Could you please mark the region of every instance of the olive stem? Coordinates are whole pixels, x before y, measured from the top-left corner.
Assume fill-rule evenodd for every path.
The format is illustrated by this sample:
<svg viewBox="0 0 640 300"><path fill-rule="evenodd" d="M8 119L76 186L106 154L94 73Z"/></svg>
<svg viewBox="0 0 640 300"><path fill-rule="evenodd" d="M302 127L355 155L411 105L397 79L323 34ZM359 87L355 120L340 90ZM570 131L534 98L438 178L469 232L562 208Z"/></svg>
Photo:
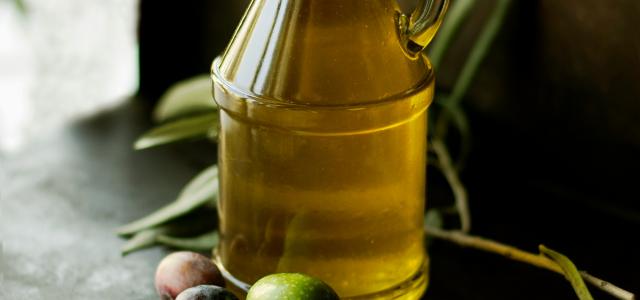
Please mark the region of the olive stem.
<svg viewBox="0 0 640 300"><path fill-rule="evenodd" d="M632 300L636 299L634 294L619 287L609 282L596 277L591 275L585 271L579 271L581 276L585 281L610 294L620 299L627 300Z"/></svg>
<svg viewBox="0 0 640 300"><path fill-rule="evenodd" d="M434 138L431 143L432 148L438 159L438 163L436 165L441 171L451 187L454 197L456 206L460 220L461 230L463 232L469 232L471 228L471 218L468 203L468 194L465 187L461 181L444 142L438 138Z"/></svg>
<svg viewBox="0 0 640 300"><path fill-rule="evenodd" d="M501 255L514 260L522 262L560 274L564 273L560 266L552 260L542 255L536 254L521 250L515 247L482 237L470 235L458 230L445 230L428 226L423 227L427 235L431 237L436 238L454 243L463 247L469 247ZM626 300L632 300L636 299L634 294L606 281L589 274L585 271L580 271L581 277L587 282L619 299Z"/></svg>

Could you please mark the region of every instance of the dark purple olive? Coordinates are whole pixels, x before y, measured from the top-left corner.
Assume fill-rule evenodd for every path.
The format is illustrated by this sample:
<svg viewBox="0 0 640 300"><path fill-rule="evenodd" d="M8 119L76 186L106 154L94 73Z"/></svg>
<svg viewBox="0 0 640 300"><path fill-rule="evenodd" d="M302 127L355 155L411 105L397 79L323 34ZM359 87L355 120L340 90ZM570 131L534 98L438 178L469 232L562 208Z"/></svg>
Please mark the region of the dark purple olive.
<svg viewBox="0 0 640 300"><path fill-rule="evenodd" d="M160 263L157 268L155 276L155 287L162 300L173 300L183 291L189 288L201 285L211 285L224 286L224 280L220 272L216 266L210 259L203 255L192 252L183 251L173 253L165 257Z"/></svg>
<svg viewBox="0 0 640 300"><path fill-rule="evenodd" d="M185 290L179 294L175 300L239 300L236 296L229 291L221 287L216 286L212 285L201 285L199 286L193 287Z"/></svg>

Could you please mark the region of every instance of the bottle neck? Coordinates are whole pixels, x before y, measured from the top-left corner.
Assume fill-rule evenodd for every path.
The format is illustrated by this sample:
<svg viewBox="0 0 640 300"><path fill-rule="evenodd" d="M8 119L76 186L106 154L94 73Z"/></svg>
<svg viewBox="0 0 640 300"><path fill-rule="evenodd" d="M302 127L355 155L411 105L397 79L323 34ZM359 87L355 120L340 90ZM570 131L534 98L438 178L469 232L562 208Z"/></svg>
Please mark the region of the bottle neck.
<svg viewBox="0 0 640 300"><path fill-rule="evenodd" d="M219 74L235 87L252 95L296 103L330 105L358 104L377 101L412 89L430 73L428 62L421 57L408 57L402 46L396 21L399 9L394 0L254 0L220 62Z"/></svg>

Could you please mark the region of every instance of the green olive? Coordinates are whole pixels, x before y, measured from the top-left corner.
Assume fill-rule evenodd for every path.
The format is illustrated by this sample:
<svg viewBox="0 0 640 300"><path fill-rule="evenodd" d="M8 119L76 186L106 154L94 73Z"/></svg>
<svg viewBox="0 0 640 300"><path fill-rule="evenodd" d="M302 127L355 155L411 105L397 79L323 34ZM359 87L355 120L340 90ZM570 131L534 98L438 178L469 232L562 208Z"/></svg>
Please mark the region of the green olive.
<svg viewBox="0 0 640 300"><path fill-rule="evenodd" d="M339 298L334 290L327 284L320 280L303 274L295 273L280 273L266 276L256 282L251 288L248 293L246 300L339 300Z"/></svg>

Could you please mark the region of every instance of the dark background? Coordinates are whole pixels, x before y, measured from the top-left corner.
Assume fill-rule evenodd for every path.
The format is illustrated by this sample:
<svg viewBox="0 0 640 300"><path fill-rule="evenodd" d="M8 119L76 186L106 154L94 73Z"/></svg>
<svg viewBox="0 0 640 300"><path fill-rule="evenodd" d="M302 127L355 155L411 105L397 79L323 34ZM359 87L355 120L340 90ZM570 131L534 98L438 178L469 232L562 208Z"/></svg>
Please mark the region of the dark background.
<svg viewBox="0 0 640 300"><path fill-rule="evenodd" d="M473 220L473 233L499 240L535 252L541 242L570 256L579 267L631 290L640 287L639 235L640 213L637 188L640 168L640 58L640 1L620 0L514 1L502 30L475 79L464 105L470 117L473 139L473 146L469 163L462 176L469 190ZM173 82L196 74L207 73L212 59L223 50L241 16L247 1L188 1L178 7L167 1L142 0L140 38L141 99L151 104ZM575 297L568 283L560 276L496 256L439 242L432 247L432 282L426 297L430 299L568 299ZM451 88L469 50L492 9L494 0L479 0L437 72L439 89L446 91ZM430 170L429 196L436 204L448 190L435 170ZM591 288L597 298L608 298Z"/></svg>

